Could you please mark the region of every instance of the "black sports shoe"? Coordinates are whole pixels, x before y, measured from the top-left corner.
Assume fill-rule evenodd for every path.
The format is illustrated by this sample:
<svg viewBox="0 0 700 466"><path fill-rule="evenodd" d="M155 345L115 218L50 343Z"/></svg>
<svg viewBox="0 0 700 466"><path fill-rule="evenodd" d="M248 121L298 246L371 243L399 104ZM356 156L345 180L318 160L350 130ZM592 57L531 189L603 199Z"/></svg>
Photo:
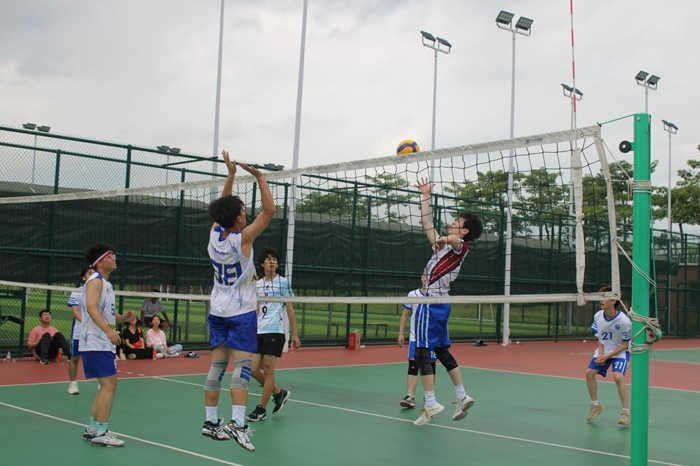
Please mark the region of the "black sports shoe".
<svg viewBox="0 0 700 466"><path fill-rule="evenodd" d="M415 398L409 395L407 395L401 400L400 404L402 407L412 409L416 407Z"/></svg>
<svg viewBox="0 0 700 466"><path fill-rule="evenodd" d="M44 357L42 357L40 361L40 362L42 365L46 365L49 364L48 360Z"/></svg>
<svg viewBox="0 0 700 466"><path fill-rule="evenodd" d="M275 406L273 410L273 415L278 413L283 407L288 400L292 392L282 389L278 395L273 395L273 399Z"/></svg>
<svg viewBox="0 0 700 466"><path fill-rule="evenodd" d="M220 418L217 423L213 423L207 420L204 424L202 430L202 435L212 438L214 440L220 441L229 440L230 436L222 427L222 421Z"/></svg>
<svg viewBox="0 0 700 466"><path fill-rule="evenodd" d="M252 422L256 422L265 420L266 418L266 409L261 406L263 405L257 405L254 411L247 415L247 420Z"/></svg>

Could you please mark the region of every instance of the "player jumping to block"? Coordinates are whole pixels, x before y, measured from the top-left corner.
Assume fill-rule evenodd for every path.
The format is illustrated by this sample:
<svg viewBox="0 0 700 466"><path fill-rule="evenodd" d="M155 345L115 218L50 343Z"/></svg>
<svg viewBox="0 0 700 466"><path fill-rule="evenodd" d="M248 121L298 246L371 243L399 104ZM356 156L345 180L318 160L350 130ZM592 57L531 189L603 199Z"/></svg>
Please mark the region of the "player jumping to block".
<svg viewBox="0 0 700 466"><path fill-rule="evenodd" d="M420 310L420 306L425 306L425 304L405 304L400 323L398 342L399 347L403 346L405 340L404 333L405 326L410 314L410 331L408 351L407 395L399 402L402 407L411 409L415 408L415 391L417 387L419 369L415 359L416 343L416 316ZM409 292L408 297L424 297L429 296L427 293L425 274L421 276L422 288ZM429 357L434 376L437 358L434 352L431 349Z"/></svg>
<svg viewBox="0 0 700 466"><path fill-rule="evenodd" d="M628 316L619 309L621 303L615 299L600 301L601 310L595 314L591 328L598 337L598 345L586 371L586 381L591 400L591 406L587 421L593 421L606 408L598 400L596 374L606 377L608 370L612 366L613 376L622 405L622 412L617 424L625 426L630 426L630 416L628 390L624 380L624 376L628 367L630 357L628 349L631 338L632 324ZM601 287L600 292L612 292L612 286Z"/></svg>
<svg viewBox="0 0 700 466"><path fill-rule="evenodd" d="M237 196L232 195L233 185L236 172L236 162L231 162L228 152L222 151L228 171L228 176L223 189L221 198L212 202L207 209L215 223L211 227L208 248L208 253L215 272L208 323L211 331L212 365L205 381L205 399L206 419L201 434L216 440L227 440L232 437L247 450L253 452L255 448L250 440L250 429L245 423L245 412L252 367L252 356L257 350L257 306L255 262L253 258L253 242L267 227L276 211L272 195L262 172L243 163L237 164L256 178L261 194L262 210L251 224L247 226L244 202ZM230 385L232 401L232 417L230 422L222 427L217 411L221 383L230 359L235 362Z"/></svg>
<svg viewBox="0 0 700 466"><path fill-rule="evenodd" d="M131 310L126 315L115 314L115 295L112 285L108 280L110 275L117 267L116 258L113 247L106 243L97 243L87 247L85 255L95 272L85 281L84 294L80 300L81 320L81 330L79 342L79 350L82 360L86 379L96 377L101 388L97 393L92 404L90 423L83 435L83 440L89 440L93 446L122 447L126 443L109 432L108 424L117 385L117 372L116 345L121 342L120 334L116 329L116 324L125 323L136 314Z"/></svg>
<svg viewBox="0 0 700 466"><path fill-rule="evenodd" d="M416 336L415 360L421 375L421 383L423 387L426 401L419 418L414 421L415 425L424 425L443 411L444 407L436 401L434 390L434 370L430 362L430 350L434 350L437 357L445 368L455 387L456 399L456 409L452 419L456 421L467 416L467 410L474 404L474 400L466 394L457 362L449 351L450 343L447 327L451 309L451 304L430 304L420 308L416 314L416 320L419 330ZM481 236L483 229L482 222L476 214L464 212L449 226L447 236L440 236L430 220L430 198L433 185L428 180L421 178L416 186L421 191L421 224L433 248L434 252L424 271L427 282L427 293L432 296L448 296L451 282L455 280L469 248L467 241L474 241Z"/></svg>

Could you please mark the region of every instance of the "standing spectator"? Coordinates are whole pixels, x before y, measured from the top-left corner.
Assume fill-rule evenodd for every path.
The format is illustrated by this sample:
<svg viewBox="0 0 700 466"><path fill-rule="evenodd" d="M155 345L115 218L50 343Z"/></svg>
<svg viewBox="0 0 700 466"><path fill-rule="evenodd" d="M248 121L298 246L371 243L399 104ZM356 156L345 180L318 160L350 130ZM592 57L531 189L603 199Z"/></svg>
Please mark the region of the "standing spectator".
<svg viewBox="0 0 700 466"><path fill-rule="evenodd" d="M147 348L144 342L142 330L139 326L140 323L135 315L128 321L128 325L125 326L122 331L123 352L128 359L152 359L153 355L153 349Z"/></svg>
<svg viewBox="0 0 700 466"><path fill-rule="evenodd" d="M141 320L146 327L151 327L151 320L154 316L158 315L158 316L162 315L165 321L163 324L163 328L167 331L171 325L167 314L164 310L162 302L159 298L153 297L144 301L142 305L141 316ZM154 288L150 292L159 293L159 289Z"/></svg>
<svg viewBox="0 0 700 466"><path fill-rule="evenodd" d="M165 333L160 328L160 317L156 315L151 318L151 324L152 328L148 330L146 335L147 347L155 349L157 358L172 357L178 357L182 351L182 346L178 344L168 347Z"/></svg>
<svg viewBox="0 0 700 466"><path fill-rule="evenodd" d="M64 354L70 354L69 346L64 337L56 328L50 325L51 319L51 312L48 310L43 310L39 312L40 324L31 330L28 339L28 348L32 350L35 358L39 360L41 364L48 364L48 359L53 359L60 360L61 352Z"/></svg>

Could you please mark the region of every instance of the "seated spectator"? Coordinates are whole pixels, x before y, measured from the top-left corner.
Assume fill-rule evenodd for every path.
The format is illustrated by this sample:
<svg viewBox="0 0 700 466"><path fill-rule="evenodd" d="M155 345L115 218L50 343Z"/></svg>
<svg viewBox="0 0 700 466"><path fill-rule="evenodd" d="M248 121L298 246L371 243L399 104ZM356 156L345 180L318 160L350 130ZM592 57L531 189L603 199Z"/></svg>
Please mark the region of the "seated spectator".
<svg viewBox="0 0 700 466"><path fill-rule="evenodd" d="M151 329L148 330L146 335L147 347L155 349L157 358L172 357L178 357L182 350L182 346L178 344L168 347L165 333L160 328L160 317L156 315L151 318Z"/></svg>
<svg viewBox="0 0 700 466"><path fill-rule="evenodd" d="M51 319L51 312L47 310L42 310L39 314L41 323L31 330L28 339L28 348L32 350L35 358L39 360L41 364L48 364L49 359L55 359L59 362L61 354L70 355L70 350L69 346L63 335L54 327L50 325Z"/></svg>
<svg viewBox="0 0 700 466"><path fill-rule="evenodd" d="M165 311L161 299L153 297L155 298L146 299L142 304L141 319L140 319L146 327L151 327L151 319L157 315L162 315L165 321L163 324L163 329L167 331L171 325L168 317ZM160 290L155 288L150 291L153 292L160 292Z"/></svg>
<svg viewBox="0 0 700 466"><path fill-rule="evenodd" d="M153 359L153 349L147 348L144 342L142 330L139 326L140 323L134 314L132 318L122 330L122 350L127 359Z"/></svg>

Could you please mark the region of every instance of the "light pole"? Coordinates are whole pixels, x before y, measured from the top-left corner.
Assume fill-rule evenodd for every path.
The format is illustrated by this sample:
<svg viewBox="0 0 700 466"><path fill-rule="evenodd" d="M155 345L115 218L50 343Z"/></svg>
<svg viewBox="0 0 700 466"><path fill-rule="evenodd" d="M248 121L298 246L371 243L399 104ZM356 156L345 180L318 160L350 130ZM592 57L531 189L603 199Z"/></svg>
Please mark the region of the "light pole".
<svg viewBox="0 0 700 466"><path fill-rule="evenodd" d="M672 196L671 192L672 188L672 140L672 135L678 133L678 127L674 124L662 119L664 132L665 131L669 133L669 142L668 181L667 212L668 220L668 224L667 228L668 232L668 251L667 251L669 262L670 264L672 245L672 215L671 202ZM670 273L667 271L667 332L671 333L670 314L671 301L670 282Z"/></svg>
<svg viewBox="0 0 700 466"><path fill-rule="evenodd" d="M41 131L39 132L49 133L51 128L48 126L38 126L33 123L26 123L22 125L24 129L35 131ZM37 133L34 133L34 148L32 164L31 184L35 184L35 175L36 157L37 137Z"/></svg>
<svg viewBox="0 0 700 466"><path fill-rule="evenodd" d="M224 31L224 14L225 0L221 0L220 15L220 29L219 33L218 54L217 80L216 89L215 112L214 132L212 170L212 179L215 179L218 172L218 151L219 137L220 115L221 78L222 70L223 37ZM215 200L217 191L215 187L210 188L210 202Z"/></svg>
<svg viewBox="0 0 700 466"><path fill-rule="evenodd" d="M511 32L512 36L512 64L511 97L510 134L510 139L514 138L514 112L515 80L515 53L516 35L520 34L528 37L531 33L531 26L534 20L524 17L520 17L515 25L512 24L514 14L503 10L497 15L496 22L498 28ZM510 296L511 280L512 229L513 178L514 151L510 149L509 158L507 200L507 219L504 293L506 296ZM503 327L503 345L507 346L510 341L509 316L510 306L509 302L504 304Z"/></svg>
<svg viewBox="0 0 700 466"><path fill-rule="evenodd" d="M648 93L649 89L656 90L658 82L661 78L659 76L653 75L649 76L649 73L644 71L640 71L635 78L637 84L645 88L645 113L648 114Z"/></svg>
<svg viewBox="0 0 700 466"><path fill-rule="evenodd" d="M571 125L571 130L575 129L575 101L582 101L583 93L579 90L563 83L561 84L564 96L570 99L571 103L571 115L570 119ZM569 185L569 221L574 217L574 203L573 178L571 175ZM567 333L571 334L573 307L573 303L569 302L567 312ZM571 248L573 244L573 228L568 228L568 244Z"/></svg>
<svg viewBox="0 0 700 466"><path fill-rule="evenodd" d="M437 68L438 52L448 54L450 53L452 45L446 40L442 38L433 36L433 35L425 31L420 31L422 38L422 45L434 50L434 76L433 99L432 130L432 135L431 150L435 150L436 130L436 106L437 84ZM430 166L430 179L432 183L434 180L434 161L431 161Z"/></svg>

